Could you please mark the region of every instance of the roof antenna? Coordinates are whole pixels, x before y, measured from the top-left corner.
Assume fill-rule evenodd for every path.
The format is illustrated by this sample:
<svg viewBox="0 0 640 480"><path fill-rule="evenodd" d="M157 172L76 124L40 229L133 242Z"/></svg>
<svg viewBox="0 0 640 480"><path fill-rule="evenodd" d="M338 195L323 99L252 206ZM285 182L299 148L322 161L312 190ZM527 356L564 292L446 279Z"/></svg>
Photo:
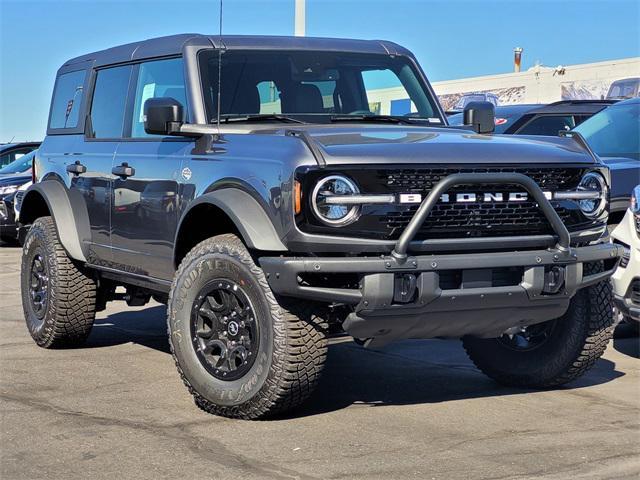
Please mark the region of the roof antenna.
<svg viewBox="0 0 640 480"><path fill-rule="evenodd" d="M222 48L223 43L222 36L223 14L223 0L219 0L219 37L220 43L218 55L218 81L217 104L217 120L216 122L218 131L218 135L220 135L220 128L221 106L221 81L222 59Z"/></svg>

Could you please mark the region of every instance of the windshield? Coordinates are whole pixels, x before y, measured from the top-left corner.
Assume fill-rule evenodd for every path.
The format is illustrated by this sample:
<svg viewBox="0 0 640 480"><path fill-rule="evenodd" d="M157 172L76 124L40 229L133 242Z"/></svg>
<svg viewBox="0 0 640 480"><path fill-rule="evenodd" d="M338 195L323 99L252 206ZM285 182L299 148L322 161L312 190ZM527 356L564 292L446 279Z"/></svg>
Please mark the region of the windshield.
<svg viewBox="0 0 640 480"><path fill-rule="evenodd" d="M325 122L337 115L369 116L384 115L405 116L409 119L426 120L435 123L442 123L435 101L417 74L407 58L399 56L369 55L328 52L246 52L228 51L222 55L220 106L221 119L250 115L284 115L310 122ZM206 110L210 122L215 122L217 117L218 79L219 52L211 50L200 53L199 59Z"/></svg>
<svg viewBox="0 0 640 480"><path fill-rule="evenodd" d="M620 104L607 108L580 124L575 130L583 135L591 147L599 156L608 157L626 157L636 159L640 159L640 103L630 103L628 104Z"/></svg>
<svg viewBox="0 0 640 480"><path fill-rule="evenodd" d="M0 175L9 174L15 174L22 173L26 172L30 170L32 166L32 162L35 155L35 151L34 151L22 156L0 169Z"/></svg>

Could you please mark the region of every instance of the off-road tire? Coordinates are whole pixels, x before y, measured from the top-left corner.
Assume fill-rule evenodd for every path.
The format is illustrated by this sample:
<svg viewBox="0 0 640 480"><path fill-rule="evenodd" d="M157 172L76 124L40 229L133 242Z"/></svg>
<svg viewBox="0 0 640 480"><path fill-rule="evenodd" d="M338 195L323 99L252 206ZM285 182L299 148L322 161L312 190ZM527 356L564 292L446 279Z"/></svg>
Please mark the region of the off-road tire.
<svg viewBox="0 0 640 480"><path fill-rule="evenodd" d="M613 334L614 326L611 283L607 280L581 290L574 296L566 313L557 320L550 336L545 343L535 349L527 351L516 351L507 347L497 339L482 339L471 337L463 337L463 345L469 357L478 369L497 382L506 386L543 389L556 387L577 379L590 369L598 358L603 354ZM603 270L601 264L586 264L585 274Z"/></svg>
<svg viewBox="0 0 640 480"><path fill-rule="evenodd" d="M96 282L80 268L67 254L61 244L52 217L39 217L32 225L25 239L21 264L21 292L23 309L28 330L36 343L43 348L73 347L82 344L90 334L95 319L96 303ZM44 260L48 280L47 290L48 294L43 316L39 319L36 314L30 296L30 281L32 264L37 254Z"/></svg>
<svg viewBox="0 0 640 480"><path fill-rule="evenodd" d="M179 374L192 395L197 406L209 413L232 418L257 419L268 417L294 408L306 400L315 388L325 362L327 351L327 327L326 316L314 303L283 299L276 299L261 268L257 266L242 241L236 235L226 234L210 238L198 244L185 256L175 275L168 302L168 331L171 351ZM260 345L255 362L244 376L233 381L226 381L215 377L207 371L194 352L190 329L193 303L201 287L210 279L225 278L236 281L247 289L249 298L256 308L260 331Z"/></svg>

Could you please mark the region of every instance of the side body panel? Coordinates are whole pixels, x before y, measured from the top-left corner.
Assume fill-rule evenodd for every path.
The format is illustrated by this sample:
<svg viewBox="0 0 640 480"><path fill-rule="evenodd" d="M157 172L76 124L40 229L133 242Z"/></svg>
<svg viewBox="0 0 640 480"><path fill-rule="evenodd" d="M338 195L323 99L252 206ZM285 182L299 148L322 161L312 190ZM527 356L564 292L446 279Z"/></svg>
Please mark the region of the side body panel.
<svg viewBox="0 0 640 480"><path fill-rule="evenodd" d="M161 139L145 141L125 141L121 143L115 158L114 165L127 164L135 169L134 175L127 178L115 178L113 184L113 203L111 211L112 223L112 242L115 268L123 268L131 272L152 277L168 279L173 276L173 244L177 227L180 198L183 193L182 163L185 152L193 150L194 142Z"/></svg>

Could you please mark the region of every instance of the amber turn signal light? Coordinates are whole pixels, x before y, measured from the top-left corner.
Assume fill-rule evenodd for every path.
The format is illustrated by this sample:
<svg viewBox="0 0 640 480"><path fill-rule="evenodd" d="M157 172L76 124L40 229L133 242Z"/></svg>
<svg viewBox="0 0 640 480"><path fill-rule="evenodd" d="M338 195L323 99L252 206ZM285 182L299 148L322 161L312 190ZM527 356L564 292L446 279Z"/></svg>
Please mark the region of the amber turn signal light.
<svg viewBox="0 0 640 480"><path fill-rule="evenodd" d="M297 215L301 213L302 197L301 185L299 181L294 181L294 186L293 190L294 198L294 213Z"/></svg>

